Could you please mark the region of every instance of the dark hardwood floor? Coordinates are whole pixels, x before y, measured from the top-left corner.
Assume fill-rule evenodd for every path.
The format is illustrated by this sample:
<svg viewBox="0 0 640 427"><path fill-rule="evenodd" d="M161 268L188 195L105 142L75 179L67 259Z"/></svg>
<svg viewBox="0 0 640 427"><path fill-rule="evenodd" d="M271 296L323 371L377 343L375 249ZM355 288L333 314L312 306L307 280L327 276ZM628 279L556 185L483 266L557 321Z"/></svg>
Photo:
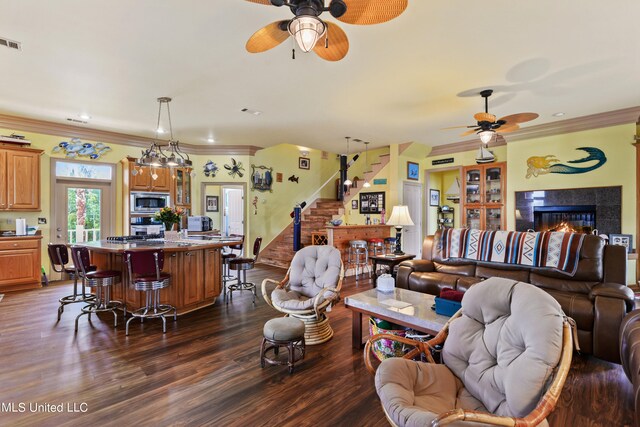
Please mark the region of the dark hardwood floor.
<svg viewBox="0 0 640 427"><path fill-rule="evenodd" d="M57 299L70 292L69 282L33 291L6 294L0 305L0 425L24 426L39 425L180 425L257 426L262 425L387 426L374 389L373 380L364 367L362 353L351 349L351 313L341 302L329 315L336 336L325 345L307 346L307 356L290 376L285 366L260 368L258 351L264 322L279 315L261 299L253 307L249 293L235 294L233 303L226 305L219 301L213 306L178 318L178 322L168 321L168 332L163 336L160 321L132 322L130 335L126 338L122 318L116 330L112 326L112 317L102 316L89 324L86 317L81 318L79 332L74 334L74 320L80 309L78 304L67 307L60 322L56 323ZM631 388L620 366L577 355L558 408L550 418L550 426L624 426L632 423ZM259 285L264 277L281 278L285 270L258 265L248 276ZM368 281L360 281L358 288L353 279L347 278L343 296L370 288ZM46 411L31 412L30 404L63 405L64 413ZM25 404L25 412L20 412L20 403ZM8 412L12 403L17 412Z"/></svg>

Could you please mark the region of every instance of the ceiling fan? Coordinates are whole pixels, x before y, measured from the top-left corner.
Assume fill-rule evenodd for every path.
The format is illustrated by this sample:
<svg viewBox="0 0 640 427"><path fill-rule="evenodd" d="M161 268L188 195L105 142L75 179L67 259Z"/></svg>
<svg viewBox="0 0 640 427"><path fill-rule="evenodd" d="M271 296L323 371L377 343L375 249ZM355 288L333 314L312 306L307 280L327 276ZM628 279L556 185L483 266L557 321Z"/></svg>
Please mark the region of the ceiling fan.
<svg viewBox="0 0 640 427"><path fill-rule="evenodd" d="M501 133L512 132L519 129L519 124L536 119L539 115L535 113L521 113L509 115L496 120L496 116L488 112L488 99L493 93L493 89L487 89L480 92L485 101L485 111L474 114L474 118L477 122L476 125L464 126L458 126L444 129L467 128L472 128L460 135L465 136L476 133L484 144L488 144L498 130Z"/></svg>
<svg viewBox="0 0 640 427"><path fill-rule="evenodd" d="M367 25L376 24L388 21L402 14L408 4L408 0L328 0L245 0L254 3L276 6L288 6L294 15L294 19L277 21L262 28L253 34L246 43L247 52L254 53L263 52L275 47L293 35L298 46L305 52L313 51L323 59L330 61L338 61L345 57L349 48L349 41L344 31L336 24L324 21L318 17L324 12L345 23L360 25ZM325 43L317 43L323 36Z"/></svg>

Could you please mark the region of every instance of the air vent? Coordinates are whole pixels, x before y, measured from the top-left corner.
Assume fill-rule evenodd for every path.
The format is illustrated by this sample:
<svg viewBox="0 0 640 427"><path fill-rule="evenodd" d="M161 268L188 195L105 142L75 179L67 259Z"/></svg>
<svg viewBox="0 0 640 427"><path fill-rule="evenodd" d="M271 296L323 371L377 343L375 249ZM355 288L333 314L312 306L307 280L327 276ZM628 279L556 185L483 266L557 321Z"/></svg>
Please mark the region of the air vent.
<svg viewBox="0 0 640 427"><path fill-rule="evenodd" d="M257 116L263 113L261 111L253 110L248 108L244 108L240 111L243 112Z"/></svg>
<svg viewBox="0 0 640 427"><path fill-rule="evenodd" d="M81 124L87 124L88 122L83 120L71 118L67 118L66 120L70 122Z"/></svg>
<svg viewBox="0 0 640 427"><path fill-rule="evenodd" d="M21 50L21 43L19 42L4 38L0 37L0 46L3 46L8 48L17 50Z"/></svg>

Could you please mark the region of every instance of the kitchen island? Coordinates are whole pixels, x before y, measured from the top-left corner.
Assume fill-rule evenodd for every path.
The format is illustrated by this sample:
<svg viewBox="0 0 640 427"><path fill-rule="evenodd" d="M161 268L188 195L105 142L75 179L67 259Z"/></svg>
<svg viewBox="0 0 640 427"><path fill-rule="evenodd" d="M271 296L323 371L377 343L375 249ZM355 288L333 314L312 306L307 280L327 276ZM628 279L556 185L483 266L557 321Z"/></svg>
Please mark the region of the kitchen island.
<svg viewBox="0 0 640 427"><path fill-rule="evenodd" d="M179 315L214 304L222 289L221 264L221 252L223 247L237 242L237 240L204 237L202 241L191 239L176 241L151 240L130 242L114 242L105 240L80 244L90 249L92 262L100 269L108 269L120 271L122 275L121 283L114 286L112 293L112 299L125 302L128 310L135 310L144 305L144 296L142 292L136 291L129 286L128 271L123 259L123 253L127 250L147 250L159 248L163 249L165 253L164 266L163 271L171 274L171 286L160 291L161 303L175 306Z"/></svg>

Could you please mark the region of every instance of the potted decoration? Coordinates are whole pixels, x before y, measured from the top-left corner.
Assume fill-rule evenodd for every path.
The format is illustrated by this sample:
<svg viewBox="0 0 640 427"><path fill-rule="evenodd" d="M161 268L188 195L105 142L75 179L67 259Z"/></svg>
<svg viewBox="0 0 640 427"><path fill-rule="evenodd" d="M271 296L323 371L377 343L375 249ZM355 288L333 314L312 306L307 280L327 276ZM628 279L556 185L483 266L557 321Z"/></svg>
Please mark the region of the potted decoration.
<svg viewBox="0 0 640 427"><path fill-rule="evenodd" d="M184 214L183 209L178 207L173 208L169 207L165 207L155 213L155 219L160 221L164 224L166 232L172 230L174 224L178 224Z"/></svg>

